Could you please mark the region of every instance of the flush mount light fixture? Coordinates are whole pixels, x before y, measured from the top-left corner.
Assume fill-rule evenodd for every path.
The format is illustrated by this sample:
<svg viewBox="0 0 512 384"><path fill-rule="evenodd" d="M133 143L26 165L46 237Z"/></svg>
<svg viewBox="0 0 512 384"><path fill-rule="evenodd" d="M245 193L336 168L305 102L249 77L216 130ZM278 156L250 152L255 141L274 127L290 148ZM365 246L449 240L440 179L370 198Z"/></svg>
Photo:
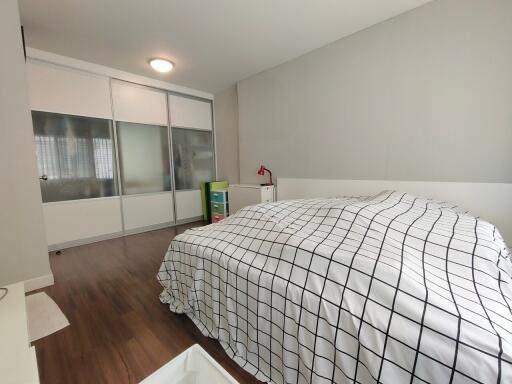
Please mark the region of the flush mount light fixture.
<svg viewBox="0 0 512 384"><path fill-rule="evenodd" d="M173 69L174 65L175 64L170 61L165 59L159 58L154 58L149 60L150 65L154 70L158 72L165 73L169 72Z"/></svg>

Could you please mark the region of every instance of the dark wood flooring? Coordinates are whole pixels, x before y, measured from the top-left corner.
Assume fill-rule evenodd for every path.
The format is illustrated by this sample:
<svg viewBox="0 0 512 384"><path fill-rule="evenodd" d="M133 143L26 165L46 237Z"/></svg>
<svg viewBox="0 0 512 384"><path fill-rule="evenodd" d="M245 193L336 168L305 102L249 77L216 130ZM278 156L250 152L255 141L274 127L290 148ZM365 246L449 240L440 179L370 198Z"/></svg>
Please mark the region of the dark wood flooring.
<svg viewBox="0 0 512 384"><path fill-rule="evenodd" d="M227 356L218 342L203 336L187 316L171 313L167 305L161 304L157 298L162 289L156 279L157 272L166 250L172 238L186 229L203 223L191 224L144 233L63 250L59 255L52 253L50 260L56 284L43 290L55 300L69 320L71 326L35 342L41 384L96 383L137 383L192 345L198 343L241 383L259 383L256 379L242 369Z"/></svg>

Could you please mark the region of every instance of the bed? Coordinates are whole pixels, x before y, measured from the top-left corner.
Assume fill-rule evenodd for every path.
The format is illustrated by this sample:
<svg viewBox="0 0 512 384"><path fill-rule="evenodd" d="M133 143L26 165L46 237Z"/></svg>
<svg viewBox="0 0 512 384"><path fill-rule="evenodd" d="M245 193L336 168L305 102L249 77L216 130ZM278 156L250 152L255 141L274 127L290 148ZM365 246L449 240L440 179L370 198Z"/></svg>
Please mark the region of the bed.
<svg viewBox="0 0 512 384"><path fill-rule="evenodd" d="M393 191L386 191L373 196L290 200L247 207L219 223L189 230L174 238L157 275L164 289L159 299L174 312L187 314L204 335L217 339L231 358L261 381L276 383L467 383L512 383L512 300L511 281L512 267L509 250L495 226L471 215L450 204Z"/></svg>

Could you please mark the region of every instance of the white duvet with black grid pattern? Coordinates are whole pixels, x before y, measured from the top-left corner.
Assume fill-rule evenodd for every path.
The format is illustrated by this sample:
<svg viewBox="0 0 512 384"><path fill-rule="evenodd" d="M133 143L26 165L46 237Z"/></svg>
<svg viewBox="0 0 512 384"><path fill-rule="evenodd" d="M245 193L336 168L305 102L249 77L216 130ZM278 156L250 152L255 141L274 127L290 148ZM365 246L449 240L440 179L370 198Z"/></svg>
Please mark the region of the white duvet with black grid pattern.
<svg viewBox="0 0 512 384"><path fill-rule="evenodd" d="M512 383L512 299L511 282L512 266L507 248L494 225L454 209L451 205L396 192L384 192L374 197L283 201L248 207L219 223L189 230L172 241L157 278L164 287L160 301L169 304L172 311L187 314L205 335L218 339L225 350L237 363L261 380L276 383L472 383Z"/></svg>

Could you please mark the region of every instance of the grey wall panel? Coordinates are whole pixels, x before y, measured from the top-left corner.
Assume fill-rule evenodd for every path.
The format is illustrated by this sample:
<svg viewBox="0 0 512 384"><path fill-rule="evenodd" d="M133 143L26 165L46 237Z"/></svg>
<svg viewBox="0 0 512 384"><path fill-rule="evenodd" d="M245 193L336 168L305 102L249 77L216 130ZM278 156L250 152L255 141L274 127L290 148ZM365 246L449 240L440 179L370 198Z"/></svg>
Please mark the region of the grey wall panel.
<svg viewBox="0 0 512 384"><path fill-rule="evenodd" d="M241 182L260 182L256 169L262 162L280 177L306 177L344 179L372 179L492 182L512 182L512 110L510 103L512 96L512 2L505 0L439 0L387 21L240 82L238 86L240 167Z"/></svg>
<svg viewBox="0 0 512 384"><path fill-rule="evenodd" d="M217 174L219 180L225 179L234 184L239 183L239 173L238 132L238 110L237 89L234 85L214 95L214 111L215 119L216 141Z"/></svg>

